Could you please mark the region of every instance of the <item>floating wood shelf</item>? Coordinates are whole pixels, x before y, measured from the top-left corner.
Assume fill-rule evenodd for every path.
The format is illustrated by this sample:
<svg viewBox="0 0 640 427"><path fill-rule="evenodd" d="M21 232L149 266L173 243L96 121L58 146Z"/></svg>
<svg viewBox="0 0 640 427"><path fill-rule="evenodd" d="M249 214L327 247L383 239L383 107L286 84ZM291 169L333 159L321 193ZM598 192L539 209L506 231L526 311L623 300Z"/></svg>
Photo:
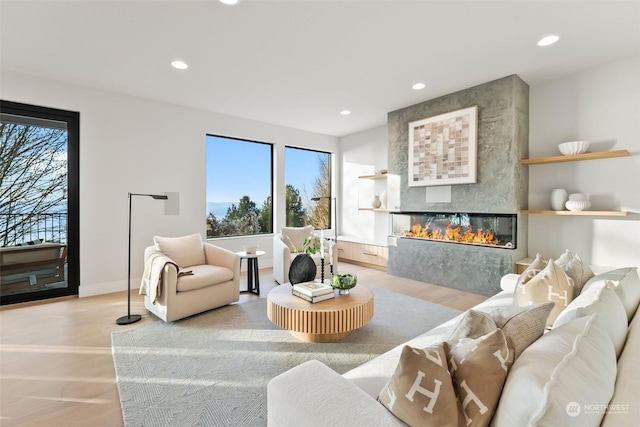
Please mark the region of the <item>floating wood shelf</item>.
<svg viewBox="0 0 640 427"><path fill-rule="evenodd" d="M370 179L372 180L383 179L387 178L387 174L386 173L385 174L381 174L367 175L357 177L360 179Z"/></svg>
<svg viewBox="0 0 640 427"><path fill-rule="evenodd" d="M370 211L383 212L390 212L386 209L376 208L358 208L358 210Z"/></svg>
<svg viewBox="0 0 640 427"><path fill-rule="evenodd" d="M519 160L521 163L527 165L545 164L577 161L599 159L609 158L624 157L631 155L628 150L616 150L614 151L607 151L564 156L565 155L557 156L545 157L526 159Z"/></svg>
<svg viewBox="0 0 640 427"><path fill-rule="evenodd" d="M576 216L613 216L618 217L623 216L627 216L628 212L624 211L591 211L587 210L583 211L568 211L540 210L525 210L521 211L522 214L537 215L553 215Z"/></svg>

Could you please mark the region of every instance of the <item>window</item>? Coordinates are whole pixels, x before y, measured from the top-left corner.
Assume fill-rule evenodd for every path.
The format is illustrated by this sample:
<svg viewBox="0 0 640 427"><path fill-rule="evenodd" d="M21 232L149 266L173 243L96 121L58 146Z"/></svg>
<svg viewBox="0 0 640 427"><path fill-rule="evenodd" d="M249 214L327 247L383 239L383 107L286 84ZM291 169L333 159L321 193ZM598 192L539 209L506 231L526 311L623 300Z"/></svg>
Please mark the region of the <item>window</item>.
<svg viewBox="0 0 640 427"><path fill-rule="evenodd" d="M0 100L0 245L2 249L2 304L8 304L78 294L79 279L79 113Z"/></svg>
<svg viewBox="0 0 640 427"><path fill-rule="evenodd" d="M206 229L208 238L264 234L273 233L272 211L272 144L218 136L208 135L206 141Z"/></svg>
<svg viewBox="0 0 640 427"><path fill-rule="evenodd" d="M331 229L331 216L332 204L331 189L331 154L329 153L291 147L285 147L285 154L286 211L286 226L302 226L310 224L316 229Z"/></svg>

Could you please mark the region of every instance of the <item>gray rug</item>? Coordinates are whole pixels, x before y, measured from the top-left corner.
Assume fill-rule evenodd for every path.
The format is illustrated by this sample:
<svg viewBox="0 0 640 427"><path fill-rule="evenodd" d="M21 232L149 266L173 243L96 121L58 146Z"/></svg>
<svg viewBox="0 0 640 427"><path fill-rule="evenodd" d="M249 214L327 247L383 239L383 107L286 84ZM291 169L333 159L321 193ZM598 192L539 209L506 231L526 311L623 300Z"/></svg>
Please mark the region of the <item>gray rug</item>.
<svg viewBox="0 0 640 427"><path fill-rule="evenodd" d="M367 325L354 331L345 339L337 343L318 344L301 342L270 322L266 316L266 302L265 298L227 306L172 323L157 322L131 329L112 333L112 349L124 421L127 427L142 426L261 426L267 425L266 386L273 377L307 360L318 359L338 372L343 373L428 330L457 315L459 311L381 289L371 288L375 296L374 317Z"/></svg>

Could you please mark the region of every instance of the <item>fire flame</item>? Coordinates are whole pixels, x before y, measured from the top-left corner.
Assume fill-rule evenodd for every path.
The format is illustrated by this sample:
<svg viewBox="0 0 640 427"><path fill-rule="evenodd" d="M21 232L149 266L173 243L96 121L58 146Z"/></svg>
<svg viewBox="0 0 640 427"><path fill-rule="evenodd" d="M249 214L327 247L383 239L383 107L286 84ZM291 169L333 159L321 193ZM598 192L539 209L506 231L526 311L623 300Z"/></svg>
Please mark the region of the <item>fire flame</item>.
<svg viewBox="0 0 640 427"><path fill-rule="evenodd" d="M422 238L427 239L451 241L465 243L473 243L491 245L498 245L498 240L490 230L484 231L482 229L478 228L475 232L468 228L462 234L460 226L454 227L450 224L445 228L443 233L442 228L435 228L431 231L429 231L429 226L425 225L424 227L419 224L411 226L411 230L405 233L406 237Z"/></svg>

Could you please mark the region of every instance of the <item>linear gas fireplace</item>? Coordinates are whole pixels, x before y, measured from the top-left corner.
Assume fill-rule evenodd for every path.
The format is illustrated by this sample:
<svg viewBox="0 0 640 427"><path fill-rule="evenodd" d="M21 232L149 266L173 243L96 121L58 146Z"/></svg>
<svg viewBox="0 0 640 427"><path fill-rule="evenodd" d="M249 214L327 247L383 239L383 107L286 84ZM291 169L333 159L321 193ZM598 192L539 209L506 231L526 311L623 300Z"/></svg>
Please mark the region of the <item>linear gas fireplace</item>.
<svg viewBox="0 0 640 427"><path fill-rule="evenodd" d="M517 230L517 214L467 213L414 212L393 212L391 216L391 235L397 237L427 240L433 240L448 243L487 246L506 249L515 249L517 244L516 234Z"/></svg>

